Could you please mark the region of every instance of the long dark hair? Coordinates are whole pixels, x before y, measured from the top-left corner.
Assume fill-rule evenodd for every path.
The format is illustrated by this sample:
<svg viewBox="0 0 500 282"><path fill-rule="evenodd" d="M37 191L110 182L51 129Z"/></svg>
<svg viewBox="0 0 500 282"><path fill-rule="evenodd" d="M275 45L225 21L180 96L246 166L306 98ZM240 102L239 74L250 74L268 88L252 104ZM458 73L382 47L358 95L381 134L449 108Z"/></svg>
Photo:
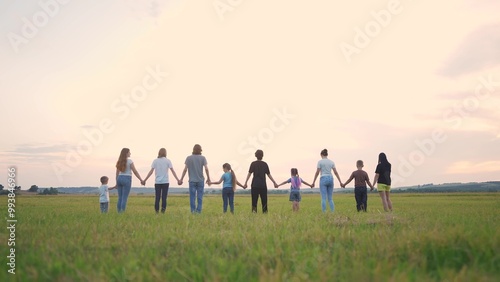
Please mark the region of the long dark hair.
<svg viewBox="0 0 500 282"><path fill-rule="evenodd" d="M387 157L385 153L381 152L378 157L378 163L381 163L385 165L389 164L390 166L390 164L387 159Z"/></svg>

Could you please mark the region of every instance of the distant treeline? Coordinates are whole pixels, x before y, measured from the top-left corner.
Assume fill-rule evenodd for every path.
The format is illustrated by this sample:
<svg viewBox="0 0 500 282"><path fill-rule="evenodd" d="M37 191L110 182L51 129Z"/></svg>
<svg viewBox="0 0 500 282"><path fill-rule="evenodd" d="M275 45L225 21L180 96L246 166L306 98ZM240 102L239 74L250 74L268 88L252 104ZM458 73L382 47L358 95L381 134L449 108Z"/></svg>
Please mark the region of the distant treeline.
<svg viewBox="0 0 500 282"><path fill-rule="evenodd" d="M438 193L461 192L500 192L500 181L489 181L491 182L471 183L449 183L434 185L434 183L414 186L393 188L390 192L395 193ZM98 187L58 187L57 189L58 193L69 194L98 194ZM154 188L133 187L131 193L136 194L154 194ZM169 194L188 194L188 188L171 187L169 190ZM289 189L280 189L268 188L268 194L285 194L289 193ZM221 188L217 188L205 187L205 194L221 194ZM319 188L310 189L308 188L304 188L300 190L304 194L315 194L319 193ZM337 187L334 191L334 193L353 193L354 188L339 189ZM244 190L239 188L236 191L237 194L250 194L251 192L250 187ZM40 188L37 192L42 193L48 188ZM117 194L116 190L111 190L109 194ZM376 193L376 191L370 193Z"/></svg>
<svg viewBox="0 0 500 282"><path fill-rule="evenodd" d="M458 192L500 192L500 181L490 181L492 182L470 183L448 183L436 185L431 184L427 184L419 186L415 186L398 189L393 189L393 193L435 193Z"/></svg>

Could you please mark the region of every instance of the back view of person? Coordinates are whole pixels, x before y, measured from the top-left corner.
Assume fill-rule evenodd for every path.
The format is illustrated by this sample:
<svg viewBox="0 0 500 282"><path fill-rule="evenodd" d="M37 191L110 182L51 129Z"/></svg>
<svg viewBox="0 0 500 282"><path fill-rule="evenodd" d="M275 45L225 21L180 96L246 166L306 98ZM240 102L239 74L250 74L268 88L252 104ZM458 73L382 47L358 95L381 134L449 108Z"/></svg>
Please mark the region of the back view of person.
<svg viewBox="0 0 500 282"><path fill-rule="evenodd" d="M332 170L337 177L337 178L341 186L343 185L341 181L338 173L335 166L334 162L328 159L328 153L327 149L323 149L320 154L322 159L317 162L317 168L312 185L314 188L315 182L321 172L320 183L321 203L322 211L326 213L326 202L328 201L330 207L330 211L333 212L334 208L333 196L334 182Z"/></svg>
<svg viewBox="0 0 500 282"><path fill-rule="evenodd" d="M161 212L165 213L167 205L167 199L170 181L169 180L169 174L168 170L170 170L178 183L179 180L177 176L170 160L166 158L167 153L165 148L161 148L158 153L158 157L154 160L151 166L151 169L145 179L140 184L145 185L148 178L152 175L153 171L155 172L155 205L154 203L155 212L159 214L160 204L160 197L162 202L161 208Z"/></svg>
<svg viewBox="0 0 500 282"><path fill-rule="evenodd" d="M391 179L391 165L388 161L385 153L380 153L378 159L378 164L375 171L374 183L377 183L377 189L381 198L384 209L387 213L388 211L392 211L392 203L390 199Z"/></svg>
<svg viewBox="0 0 500 282"><path fill-rule="evenodd" d="M269 167L266 162L262 161L263 156L264 154L262 150L258 150L254 153L257 160L251 163L247 177L245 182L244 187L247 187L247 183L251 175L253 174L253 177L251 185L252 209L252 212L257 213L257 206L259 197L261 198L262 208L263 213L268 213L267 196L267 191L266 174L277 189L278 185L273 178L270 173Z"/></svg>
<svg viewBox="0 0 500 282"><path fill-rule="evenodd" d="M118 213L122 213L125 211L129 195L131 190L132 180L132 173L139 179L142 184L143 181L140 175L137 171L134 163L130 158L131 154L130 149L126 148L122 148L118 160L116 164L116 187L118 194L117 209Z"/></svg>
<svg viewBox="0 0 500 282"><path fill-rule="evenodd" d="M354 179L355 181L355 191L354 189L357 210L358 212L362 210L362 211L367 212L367 188L366 184L370 185L371 191L375 188L370 182L368 174L363 169L364 165L362 160L359 160L356 162L357 170L353 171L350 177L342 186L343 188Z"/></svg>
<svg viewBox="0 0 500 282"><path fill-rule="evenodd" d="M109 190L115 189L115 187L108 187L108 183L109 179L107 176L103 176L100 178L101 184L99 188L99 198L101 213L106 213L108 212L109 202Z"/></svg>
<svg viewBox="0 0 500 282"><path fill-rule="evenodd" d="M199 144L194 144L192 155L188 156L185 161L185 167L183 171L182 175L178 183L181 185L186 172L189 172L189 187L190 203L191 213L201 213L204 193L204 187L205 179L203 173L204 168L207 176L207 183L210 182L209 169L208 171L207 161L205 157L201 155L202 149ZM195 200L197 200L197 205L195 205Z"/></svg>
<svg viewBox="0 0 500 282"><path fill-rule="evenodd" d="M222 167L224 172L219 181L215 182L208 182L209 185L215 184L219 184L223 182L222 196L223 202L223 211L225 214L229 203L231 213L234 214L234 196L236 189L237 185L243 188L245 187L237 180L234 172L231 167L230 163L224 163Z"/></svg>
<svg viewBox="0 0 500 282"><path fill-rule="evenodd" d="M299 177L298 170L297 168L292 168L291 171L291 177L287 180L283 182L278 185L279 186L289 183L291 183L289 199L292 203L292 211L297 212L299 211L301 198L300 187L301 189L301 184L309 185L312 189L313 185L309 184Z"/></svg>

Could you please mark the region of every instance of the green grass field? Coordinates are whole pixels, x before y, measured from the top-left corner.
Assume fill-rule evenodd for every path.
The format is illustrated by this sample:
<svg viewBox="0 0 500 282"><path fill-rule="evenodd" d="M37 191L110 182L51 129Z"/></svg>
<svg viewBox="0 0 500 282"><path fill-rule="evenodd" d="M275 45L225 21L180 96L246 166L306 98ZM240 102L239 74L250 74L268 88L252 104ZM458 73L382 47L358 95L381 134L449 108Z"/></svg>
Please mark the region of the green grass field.
<svg viewBox="0 0 500 282"><path fill-rule="evenodd" d="M0 281L500 281L500 193L472 194L394 194L392 198L395 211L391 213L381 212L381 204L377 193L369 193L368 213L356 213L354 195L334 194L335 213L321 213L319 194L303 196L300 213L293 213L287 195L272 195L269 199L269 214L252 214L250 196L238 194L235 199L235 214L223 214L221 195L205 196L203 212L199 215L189 214L189 197L170 195L166 215L154 215L153 196L130 196L125 214L116 214L116 197L111 197L110 214L100 215L97 196L81 196L67 195L49 196L21 195L16 197L16 275L9 274L7 263L9 230L3 227L0 232L3 269L0 273ZM7 203L7 197L1 197L0 201Z"/></svg>

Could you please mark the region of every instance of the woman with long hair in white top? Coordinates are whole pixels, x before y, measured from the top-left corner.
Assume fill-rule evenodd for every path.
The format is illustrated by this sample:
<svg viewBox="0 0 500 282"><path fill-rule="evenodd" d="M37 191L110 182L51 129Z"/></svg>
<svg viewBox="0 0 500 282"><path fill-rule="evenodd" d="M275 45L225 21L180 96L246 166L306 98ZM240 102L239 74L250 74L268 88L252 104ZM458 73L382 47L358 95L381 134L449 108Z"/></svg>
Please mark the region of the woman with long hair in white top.
<svg viewBox="0 0 500 282"><path fill-rule="evenodd" d="M120 153L120 155L116 164L116 188L118 192L118 196L117 209L119 214L125 211L132 184L132 171L142 184L142 179L137 171L133 162L130 158L131 153L129 148L123 148Z"/></svg>

